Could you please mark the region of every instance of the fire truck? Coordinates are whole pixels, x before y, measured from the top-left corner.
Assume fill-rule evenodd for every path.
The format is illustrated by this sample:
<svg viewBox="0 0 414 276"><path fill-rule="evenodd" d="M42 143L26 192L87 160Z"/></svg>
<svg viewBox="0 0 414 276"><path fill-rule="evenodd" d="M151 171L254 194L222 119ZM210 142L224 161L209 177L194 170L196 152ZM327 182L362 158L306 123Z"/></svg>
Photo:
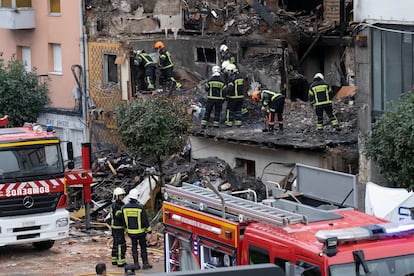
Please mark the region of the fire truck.
<svg viewBox="0 0 414 276"><path fill-rule="evenodd" d="M162 190L164 199L163 206L165 265L166 272L246 265L268 263L278 265L288 275L322 276L365 275L414 275L414 220L405 220L398 224L358 211L354 208L337 206L322 209L303 203L301 196L292 194L285 196L278 192L260 203L218 191L213 187L205 188L183 182L179 187L171 185L165 185Z"/></svg>
<svg viewBox="0 0 414 276"><path fill-rule="evenodd" d="M73 169L73 150L71 141L67 143L68 157L71 160L68 164L68 169L65 173L65 165L61 151L61 142L55 135L52 127L48 125L45 131L40 125L32 124L26 124L22 127L14 128L4 128L7 124L7 115L0 122L0 246L28 243L32 243L38 249L50 249L56 240L66 238L69 231L69 214L66 208L68 204L68 198L66 190L66 185L77 183L92 183L92 172L87 169Z"/></svg>

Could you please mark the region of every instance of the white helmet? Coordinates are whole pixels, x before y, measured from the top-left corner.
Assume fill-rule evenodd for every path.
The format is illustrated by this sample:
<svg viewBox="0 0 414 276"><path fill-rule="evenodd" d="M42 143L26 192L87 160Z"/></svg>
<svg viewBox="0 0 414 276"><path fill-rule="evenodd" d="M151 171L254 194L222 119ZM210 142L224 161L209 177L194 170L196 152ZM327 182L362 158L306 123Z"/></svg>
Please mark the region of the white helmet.
<svg viewBox="0 0 414 276"><path fill-rule="evenodd" d="M114 196L125 195L126 193L124 189L120 187L118 187L114 189L113 194Z"/></svg>
<svg viewBox="0 0 414 276"><path fill-rule="evenodd" d="M126 193L124 189L120 187L118 187L114 189L113 194L113 201L117 200L119 195L125 195Z"/></svg>
<svg viewBox="0 0 414 276"><path fill-rule="evenodd" d="M224 72L227 74L235 73L237 72L237 68L236 65L232 64L230 64L225 68Z"/></svg>
<svg viewBox="0 0 414 276"><path fill-rule="evenodd" d="M223 44L220 46L220 50L221 54L222 52L226 52L228 49L227 45Z"/></svg>
<svg viewBox="0 0 414 276"><path fill-rule="evenodd" d="M227 66L231 64L232 63L228 60L226 60L222 62L221 67L221 69L224 73L225 71Z"/></svg>
<svg viewBox="0 0 414 276"><path fill-rule="evenodd" d="M324 77L322 73L317 73L314 75L314 79L320 78L318 79L324 80Z"/></svg>
<svg viewBox="0 0 414 276"><path fill-rule="evenodd" d="M138 199L140 195L141 194L139 194L137 189L132 189L129 193L129 198L131 199L138 200Z"/></svg>
<svg viewBox="0 0 414 276"><path fill-rule="evenodd" d="M221 72L220 66L215 65L215 66L212 67L212 76L219 76L220 74L220 70Z"/></svg>

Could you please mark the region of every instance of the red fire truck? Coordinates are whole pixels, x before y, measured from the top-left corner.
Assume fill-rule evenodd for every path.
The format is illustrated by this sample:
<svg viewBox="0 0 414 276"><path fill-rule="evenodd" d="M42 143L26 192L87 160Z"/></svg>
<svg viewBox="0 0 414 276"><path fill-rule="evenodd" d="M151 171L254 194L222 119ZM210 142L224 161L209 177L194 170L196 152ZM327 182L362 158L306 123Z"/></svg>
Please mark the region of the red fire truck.
<svg viewBox="0 0 414 276"><path fill-rule="evenodd" d="M183 182L181 187L166 185L163 189L164 202L163 208L165 259L165 268L166 272L266 263L276 264L285 271L286 275L326 276L363 275L414 275L414 221L405 221L400 224L394 224L382 219L357 211L348 207L334 207L329 210L320 209L301 203L300 196L276 197L267 200L263 203L259 203Z"/></svg>
<svg viewBox="0 0 414 276"><path fill-rule="evenodd" d="M0 246L27 243L32 243L38 249L48 249L52 247L55 240L67 237L69 229L69 214L66 208L68 204L68 197L66 191L66 184L80 183L92 183L92 173L89 169L70 170L65 172L64 161L62 157L60 141L54 134L53 130L50 126L44 131L40 125L27 124L23 127L15 128L0 128ZM72 144L68 142L68 157L73 160ZM2 120L2 127L7 126L7 117ZM69 162L68 168L73 169L73 162Z"/></svg>

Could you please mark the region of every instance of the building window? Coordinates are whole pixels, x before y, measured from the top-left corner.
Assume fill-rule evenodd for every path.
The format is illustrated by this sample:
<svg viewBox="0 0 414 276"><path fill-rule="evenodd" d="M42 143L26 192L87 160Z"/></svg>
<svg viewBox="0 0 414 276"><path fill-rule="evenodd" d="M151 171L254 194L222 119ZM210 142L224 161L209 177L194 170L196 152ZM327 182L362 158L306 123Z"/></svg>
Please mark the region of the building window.
<svg viewBox="0 0 414 276"><path fill-rule="evenodd" d="M196 60L197 62L214 63L215 65L216 61L216 50L213 48L196 48Z"/></svg>
<svg viewBox="0 0 414 276"><path fill-rule="evenodd" d="M414 82L414 60L413 55L414 47L412 34L407 33L407 29L403 32L396 29L392 29L388 26L382 26L381 29L372 28L372 67L373 109L374 113L381 113L390 108L389 101L398 101L401 94L412 90ZM409 31L413 32L414 28Z"/></svg>
<svg viewBox="0 0 414 276"><path fill-rule="evenodd" d="M49 56L51 61L49 66L51 71L54 73L61 74L62 72L62 51L61 44L50 43L49 46Z"/></svg>
<svg viewBox="0 0 414 276"><path fill-rule="evenodd" d="M0 0L0 7L7 8L28 8L32 7L31 2L31 0Z"/></svg>
<svg viewBox="0 0 414 276"><path fill-rule="evenodd" d="M31 0L16 0L16 7L19 8L25 8L32 7L32 5Z"/></svg>
<svg viewBox="0 0 414 276"><path fill-rule="evenodd" d="M60 0L49 0L49 13L60 14L61 12L61 5Z"/></svg>
<svg viewBox="0 0 414 276"><path fill-rule="evenodd" d="M19 46L17 48L17 58L22 62L25 67L25 69L27 72L31 72L32 67L31 64L31 47Z"/></svg>
<svg viewBox="0 0 414 276"><path fill-rule="evenodd" d="M236 158L236 168L240 168L243 172L244 173L249 176L255 177L256 175L255 161L251 160L244 159L240 158Z"/></svg>
<svg viewBox="0 0 414 276"><path fill-rule="evenodd" d="M104 54L104 78L105 84L118 83L118 67L116 63L115 62L117 56L112 54Z"/></svg>

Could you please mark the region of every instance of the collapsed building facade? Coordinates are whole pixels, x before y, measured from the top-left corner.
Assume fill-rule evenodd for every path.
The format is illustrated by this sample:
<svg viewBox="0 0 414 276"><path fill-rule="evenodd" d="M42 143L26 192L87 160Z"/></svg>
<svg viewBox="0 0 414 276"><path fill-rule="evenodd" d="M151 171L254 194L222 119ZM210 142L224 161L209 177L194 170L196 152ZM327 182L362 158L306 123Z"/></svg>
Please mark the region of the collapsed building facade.
<svg viewBox="0 0 414 276"><path fill-rule="evenodd" d="M137 93L142 93L129 54L129 48L144 50L148 53L154 53L153 45L155 41L162 40L173 56L175 77L183 83L183 94L194 99L194 103L202 103L197 86L199 82L208 78L213 65L219 64L219 46L225 43L236 56L237 67L247 76L249 85L259 83L264 87L283 93L289 102L285 112L287 123L292 126L280 137L268 137L256 131L260 124L257 117L251 117L244 122L245 127L237 130L220 129L216 132L201 133L196 125L193 135L190 139L192 147L191 153L193 158L216 156L224 160L233 167L238 167L253 176L278 181L288 173L285 163L302 163L356 174L358 170L357 128L355 106L343 109L346 121L352 120L344 132L315 136L311 109L302 103L307 100L308 86L316 72L322 72L336 93L342 86L354 86L352 35L350 29L352 2L343 0L309 1L199 1L166 0L150 1L106 1L86 1L86 23L88 35L89 96L93 100L95 109L91 110L91 140L98 150L108 144L120 145L115 129L114 116L114 107L126 101L132 100ZM252 104L249 116L253 116L257 107Z"/></svg>

